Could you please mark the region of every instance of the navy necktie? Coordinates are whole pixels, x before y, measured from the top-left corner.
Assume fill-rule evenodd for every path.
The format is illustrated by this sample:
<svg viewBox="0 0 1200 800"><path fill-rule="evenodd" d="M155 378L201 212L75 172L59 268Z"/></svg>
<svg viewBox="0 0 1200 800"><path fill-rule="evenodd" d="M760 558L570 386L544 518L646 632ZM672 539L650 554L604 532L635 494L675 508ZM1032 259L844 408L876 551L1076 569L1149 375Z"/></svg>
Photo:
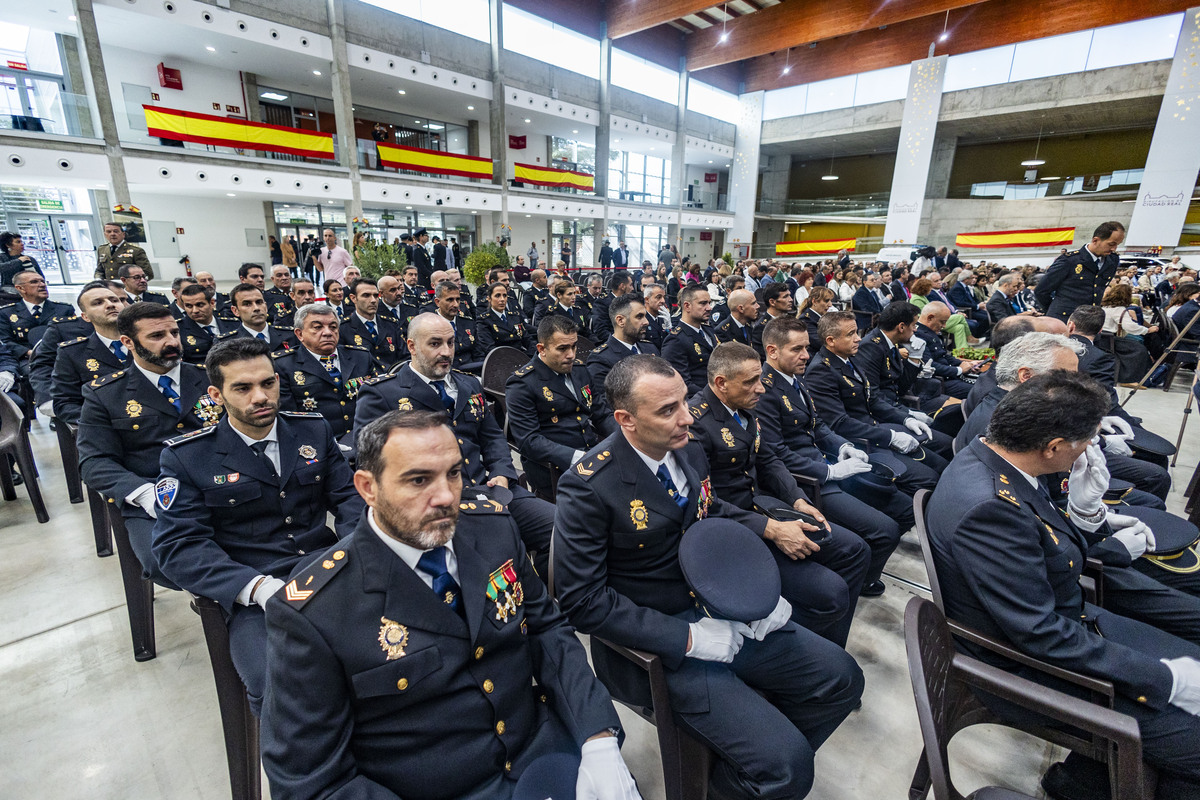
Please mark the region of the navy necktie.
<svg viewBox="0 0 1200 800"><path fill-rule="evenodd" d="M660 464L656 472L656 476L676 505L681 509L685 509L688 503L688 498L678 491L665 464Z"/></svg>
<svg viewBox="0 0 1200 800"><path fill-rule="evenodd" d="M255 335L255 339L256 338L263 341L267 341L268 339L265 332L259 332Z"/></svg>
<svg viewBox="0 0 1200 800"><path fill-rule="evenodd" d="M179 413L182 409L180 395L171 386L172 381L169 375L162 375L157 381L162 393L172 404Z"/></svg>
<svg viewBox="0 0 1200 800"><path fill-rule="evenodd" d="M738 411L734 411L732 415L733 419L741 428L745 429L746 426Z"/></svg>
<svg viewBox="0 0 1200 800"><path fill-rule="evenodd" d="M267 440L263 440L254 443L251 448L256 454L265 464L272 476L277 478L278 474L270 457L267 455L266 450L270 442Z"/></svg>
<svg viewBox="0 0 1200 800"><path fill-rule="evenodd" d="M365 323L369 334L372 340L377 340L378 334L376 323L373 321L366 321Z"/></svg>
<svg viewBox="0 0 1200 800"><path fill-rule="evenodd" d="M456 613L463 617L462 605L459 598L460 587L448 570L446 558L446 549L443 545L424 552L418 560L418 568L432 577L432 588L435 594Z"/></svg>
<svg viewBox="0 0 1200 800"><path fill-rule="evenodd" d="M635 355L640 354L640 352L636 344L631 345L631 352Z"/></svg>
<svg viewBox="0 0 1200 800"><path fill-rule="evenodd" d="M449 412L453 410L455 403L454 399L447 392L444 380L434 380L429 383L435 388L445 409Z"/></svg>
<svg viewBox="0 0 1200 800"><path fill-rule="evenodd" d="M110 344L110 348L115 356L123 363L127 363L128 359L128 353L119 341L112 341Z"/></svg>

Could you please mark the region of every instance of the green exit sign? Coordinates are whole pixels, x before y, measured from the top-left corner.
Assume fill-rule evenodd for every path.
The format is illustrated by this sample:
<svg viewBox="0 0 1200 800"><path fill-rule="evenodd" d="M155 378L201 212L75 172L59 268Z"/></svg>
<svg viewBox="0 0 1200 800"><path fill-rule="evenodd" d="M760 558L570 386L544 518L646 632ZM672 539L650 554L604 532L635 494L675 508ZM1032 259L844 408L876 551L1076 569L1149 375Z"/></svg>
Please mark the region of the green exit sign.
<svg viewBox="0 0 1200 800"><path fill-rule="evenodd" d="M390 221L395 219L395 215L386 213L381 215L381 219L385 221Z"/></svg>
<svg viewBox="0 0 1200 800"><path fill-rule="evenodd" d="M64 203L60 200L37 199L37 206L39 211L56 211L60 212L64 211Z"/></svg>
<svg viewBox="0 0 1200 800"><path fill-rule="evenodd" d="M298 225L304 225L308 223L307 219L301 218L289 218L289 224Z"/></svg>

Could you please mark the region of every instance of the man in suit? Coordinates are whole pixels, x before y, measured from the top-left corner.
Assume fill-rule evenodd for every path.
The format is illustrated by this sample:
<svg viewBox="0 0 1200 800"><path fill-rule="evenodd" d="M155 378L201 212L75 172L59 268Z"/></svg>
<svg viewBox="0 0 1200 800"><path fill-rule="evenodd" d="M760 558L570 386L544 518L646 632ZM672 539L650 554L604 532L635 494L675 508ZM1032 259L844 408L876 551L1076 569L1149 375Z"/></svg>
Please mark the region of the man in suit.
<svg viewBox="0 0 1200 800"><path fill-rule="evenodd" d="M599 265L602 273L611 268L614 256L614 252L608 239L604 239L598 255Z"/></svg>
<svg viewBox="0 0 1200 800"><path fill-rule="evenodd" d="M1056 371L1029 380L1012 390L996 409L985 440L975 440L955 459L955 467L933 493L928 510L929 537L947 616L1044 662L1113 682L1116 710L1135 717L1142 735L1143 757L1160 771L1160 796L1186 796L1168 782L1186 780L1193 795L1200 780L1200 761L1194 744L1200 734L1200 647L1086 602L1078 582L1087 554L1099 555L1088 537L1113 530L1101 500L1105 486L1093 476L1095 446L1090 445L1110 404L1106 392L1088 378L1068 371ZM1149 546L1145 526L1129 525L1104 540L1117 540L1104 556L1106 583L1110 566L1120 573L1134 551ZM1085 691L966 643L966 651L987 663L1081 697ZM1079 477L1071 480L1072 512L1069 517L1050 503L1042 475L1070 470ZM985 700L1003 715L1012 707Z"/></svg>
<svg viewBox="0 0 1200 800"><path fill-rule="evenodd" d="M448 321L435 313L416 316L410 325L407 345L412 355L411 361L394 374L382 375L366 384L361 391L355 413L355 435L371 421L392 410L429 410L445 412L459 440L466 485L474 487L497 487L511 491L512 499L507 503L528 551L537 554L534 562L540 575L546 576L554 511L550 504L537 498L517 484L517 475L504 434L484 402L483 389L477 377L452 369L456 336Z"/></svg>
<svg viewBox="0 0 1200 800"><path fill-rule="evenodd" d="M879 288L880 284L880 276L874 272L864 276L863 284L855 293L852 299L852 306L854 310L874 314L880 313L887 302Z"/></svg>
<svg viewBox="0 0 1200 800"><path fill-rule="evenodd" d="M87 485L111 500L124 520L131 545L147 576L164 583L151 555L151 532L156 515L154 487L159 471L159 457L167 439L217 424L223 410L208 394L209 381L202 367L183 362L178 323L164 306L140 302L122 310L117 321L121 343L132 354L132 366L94 380L83 387L77 439L80 472Z"/></svg>
<svg viewBox="0 0 1200 800"><path fill-rule="evenodd" d="M644 334L644 339L653 344L661 352L665 344L667 333L672 326L669 313L666 308L667 301L665 288L656 284L650 286L643 290L643 295L649 324Z"/></svg>
<svg viewBox="0 0 1200 800"><path fill-rule="evenodd" d="M817 327L824 344L805 371L804 384L821 417L836 433L851 441L864 440L874 447L894 449L906 469L896 482L910 496L921 488L933 488L948 462L935 449L945 450L946 435L933 431L909 410L886 401L866 379L851 359L857 352L860 340L852 312L830 312L824 316Z"/></svg>
<svg viewBox="0 0 1200 800"><path fill-rule="evenodd" d="M993 325L1012 316L1032 316L1037 313L1032 310L1022 310L1015 297L1022 287L1022 282L1019 273L1008 273L1000 277L996 283L996 288L993 294L986 303L986 309Z"/></svg>
<svg viewBox="0 0 1200 800"><path fill-rule="evenodd" d="M218 424L168 441L160 461L160 477L154 488L158 513L152 533L152 555L163 575L181 588L217 601L228 615L229 643L233 662L245 685L252 710L258 714L266 684L264 608L272 594L284 586L284 577L354 529L365 507L353 487L351 473L326 422L316 413L279 412L279 386L267 343L253 338L236 338L213 347L206 362L212 400L224 406L226 413ZM326 516L335 516L337 533L327 527Z"/></svg>
<svg viewBox="0 0 1200 800"><path fill-rule="evenodd" d="M941 334L950 316L950 311L946 306L938 301L931 301L921 308L914 333L915 337L924 343L923 353L919 356L923 365L922 369L929 368L934 377L941 379L944 393L949 396L962 400L966 399L972 387L962 376L971 374L986 362L979 360L959 359L950 354L941 338Z"/></svg>
<svg viewBox="0 0 1200 800"><path fill-rule="evenodd" d="M602 404L606 402L601 389L609 372L621 360L632 355L643 353L659 356L659 350L653 343L642 340L649 325L645 306L640 296L630 293L613 299L609 306L613 332L607 340L592 350L586 363L591 379L591 385L597 388L595 401Z"/></svg>
<svg viewBox="0 0 1200 800"><path fill-rule="evenodd" d="M433 244L432 264L434 269L447 270L451 270L455 266L448 260L449 251L439 236L434 236L432 240Z"/></svg>
<svg viewBox="0 0 1200 800"><path fill-rule="evenodd" d="M53 318L70 314L74 311L70 305L49 300L49 295L46 281L40 274L32 270L24 270L14 275L13 286L21 299L17 302L0 307L0 338L8 347L12 356L18 360L21 378L28 375L33 347Z"/></svg>
<svg viewBox="0 0 1200 800"><path fill-rule="evenodd" d="M169 306L171 313L177 321L184 319L186 314L180 302L180 294L183 288L192 285L199 285L195 278L178 276L172 280L171 287L171 291L172 297Z"/></svg>
<svg viewBox="0 0 1200 800"><path fill-rule="evenodd" d="M82 386L99 378L125 369L129 365L130 353L121 342L117 325L118 315L125 306L112 288L105 281L93 281L83 286L77 300L82 318L92 326L91 334L62 342L56 350L49 393L53 416L61 423L78 423L82 404Z"/></svg>
<svg viewBox="0 0 1200 800"><path fill-rule="evenodd" d="M538 328L542 320L551 315L563 316L575 324L578 335L589 336L590 332L588 321L584 316L582 309L576 304L576 298L578 294L578 287L566 280L560 280L553 286L553 299L536 308L532 325L534 329Z"/></svg>
<svg viewBox="0 0 1200 800"><path fill-rule="evenodd" d="M840 526L832 526L808 500L773 447L761 448L762 432L755 408L763 391L760 361L754 349L740 343L721 343L710 358L708 386L689 400L689 409L696 421L689 431L702 445L710 465L713 488L717 495L740 510L733 518L767 540L783 580L782 596L791 604L791 620L844 648L869 564L869 549L860 537ZM755 503L756 495L766 495L815 518L817 524L799 521L782 522L768 518ZM814 540L829 539L818 546Z"/></svg>
<svg viewBox="0 0 1200 800"><path fill-rule="evenodd" d="M364 383L378 373L379 365L366 347L338 343L340 321L332 308L314 303L302 307L295 312L293 325L298 344L294 349L272 353L280 385L280 406L283 411L317 412L329 423L335 438L341 440L352 430L357 400ZM352 449L353 442L343 442Z"/></svg>
<svg viewBox="0 0 1200 800"><path fill-rule="evenodd" d="M892 405L903 408L901 397L918 393L917 379L922 369L911 361L910 345L914 335L920 309L906 301L887 304L879 316L876 328L865 334L853 361L871 387ZM950 400L935 388L924 391L919 397L921 410L907 409L908 413L928 425L933 424L933 415ZM919 348L923 349L924 341L920 340Z"/></svg>
<svg viewBox="0 0 1200 800"><path fill-rule="evenodd" d="M532 320L536 310L540 305L552 299L548 284L548 276L544 270L533 270L530 274L530 281L532 285L529 289L524 291L522 311L527 320Z"/></svg>
<svg viewBox="0 0 1200 800"><path fill-rule="evenodd" d="M626 242L620 241L617 249L612 252L612 268L616 271L624 271L629 268L631 256L628 249Z"/></svg>
<svg viewBox="0 0 1200 800"><path fill-rule="evenodd" d="M627 294L633 291L633 283L632 276L628 272L621 270L614 273L609 283L609 292L596 298L593 302L590 326L593 336L598 340L608 336L612 333L612 325L608 309L613 298Z"/></svg>
<svg viewBox="0 0 1200 800"><path fill-rule="evenodd" d="M229 310L242 323L234 328L234 338L254 338L267 342L272 351L286 349L292 337L292 332L269 324L266 302L260 289L252 285L243 283L235 287L230 293L230 303Z"/></svg>
<svg viewBox="0 0 1200 800"><path fill-rule="evenodd" d="M619 431L598 444L561 479L556 510L556 587L560 606L578 631L591 635L595 671L617 698L645 703L644 674L600 643L599 639L653 653L662 659L675 713L713 747L719 757L710 779L710 796L738 799L805 796L813 782L813 754L857 704L863 686L860 669L844 650L790 621L790 607L781 599L772 615L749 626L707 616L698 608L679 566L679 544L688 529L700 519L737 515L740 511L714 493L707 459L698 443L689 441L690 415L684 381L665 359L640 354L620 361L608 375L606 390Z"/></svg>
<svg viewBox="0 0 1200 800"><path fill-rule="evenodd" d="M398 321L378 314L379 294L376 281L369 278L359 278L354 281L349 290L349 295L354 307L353 313L346 315L341 322L339 334L341 344L363 347L386 369L404 360L408 355L403 332Z"/></svg>
<svg viewBox="0 0 1200 800"><path fill-rule="evenodd" d="M661 353L681 375L691 394L701 391L707 384L707 369L708 359L717 342L715 333L707 323L711 312L712 298L706 288L695 283L683 288L679 295L680 314L679 323L669 331Z"/></svg>
<svg viewBox="0 0 1200 800"><path fill-rule="evenodd" d="M295 307L290 295L292 286L292 278L290 269L283 264L273 266L271 275L272 285L264 289L263 294L268 307L268 315L271 320L275 321L293 311Z"/></svg>
<svg viewBox="0 0 1200 800"><path fill-rule="evenodd" d="M1056 259L1036 286L1034 294L1037 301L1047 314L1065 322L1075 308L1081 305L1100 305L1103 295L1119 266L1119 258L1115 251L1125 240L1125 226L1119 222L1111 221L1100 224L1094 232L1090 242L1079 250Z"/></svg>
<svg viewBox="0 0 1200 800"><path fill-rule="evenodd" d="M489 800L550 795L552 789L530 793L542 759L565 758L564 771L577 769L575 797L581 800L641 800L619 753L619 721L608 694L592 672L579 641L529 565L514 522L503 505L464 487L460 451L442 413L425 411L390 412L364 429L355 486L370 508L353 534L296 574L286 590L268 603L271 686L264 712L264 764L275 796L337 796Z"/></svg>
<svg viewBox="0 0 1200 800"><path fill-rule="evenodd" d="M765 447L774 452L790 473L816 480L822 509L828 519L858 534L871 549L870 563L863 581L862 596L880 596L886 589L880 577L884 566L899 542L900 536L914 525L911 499L893 485L876 489L867 502L859 498L855 483L846 479L871 470L868 454L834 432L825 424L800 380L810 359L808 333L804 323L793 318L783 318L770 324L764 332L764 344L767 355L762 374L763 393L755 407Z"/></svg>
<svg viewBox="0 0 1200 800"><path fill-rule="evenodd" d="M452 326L455 336L455 351L453 355L453 365L456 369L475 372L479 371L486 356L476 332L475 322L462 318L460 302L462 291L458 284L452 281L441 281L435 287L434 303L435 313Z"/></svg>
<svg viewBox="0 0 1200 800"><path fill-rule="evenodd" d="M180 294L180 301L186 316L178 322L184 362L202 366L209 350L215 342L225 337L234 335L239 325L239 321L217 316L210 291L198 284L183 288Z"/></svg>
<svg viewBox="0 0 1200 800"><path fill-rule="evenodd" d="M569 320L552 314L544 319L538 329L537 355L526 365L516 370L506 383L506 412L511 437L522 455L526 473L532 486L543 496L551 496L551 473L543 464L548 463L565 472L589 449L615 428L603 402L593 393L591 376L586 366L575 358L578 333Z"/></svg>
<svg viewBox="0 0 1200 800"><path fill-rule="evenodd" d="M130 303L141 302L151 302L166 306L170 303L168 296L148 290L149 273L144 270L139 264L128 264L118 268L117 277L122 283Z"/></svg>
<svg viewBox="0 0 1200 800"><path fill-rule="evenodd" d="M97 265L94 275L96 280L116 279L121 267L131 265L139 266L148 277L153 278L153 268L146 255L144 249L126 241L124 228L120 224L108 221L104 226L104 235L108 243L97 247Z"/></svg>

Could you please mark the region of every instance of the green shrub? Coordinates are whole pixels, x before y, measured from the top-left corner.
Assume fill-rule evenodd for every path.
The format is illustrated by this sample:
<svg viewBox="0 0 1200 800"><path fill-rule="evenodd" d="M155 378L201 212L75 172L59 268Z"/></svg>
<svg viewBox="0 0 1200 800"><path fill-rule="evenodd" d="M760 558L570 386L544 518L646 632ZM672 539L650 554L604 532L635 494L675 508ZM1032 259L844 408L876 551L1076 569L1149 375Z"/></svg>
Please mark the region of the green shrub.
<svg viewBox="0 0 1200 800"><path fill-rule="evenodd" d="M407 263L407 259L403 248L390 244L385 241L378 241L368 236L358 248L354 258L355 265L359 268L363 276L377 280L384 275L387 270L396 269L402 272Z"/></svg>
<svg viewBox="0 0 1200 800"><path fill-rule="evenodd" d="M505 249L495 242L488 242L478 246L466 257L463 269L463 278L469 283L476 286L484 284L488 270L498 267L509 268L511 263L508 253Z"/></svg>

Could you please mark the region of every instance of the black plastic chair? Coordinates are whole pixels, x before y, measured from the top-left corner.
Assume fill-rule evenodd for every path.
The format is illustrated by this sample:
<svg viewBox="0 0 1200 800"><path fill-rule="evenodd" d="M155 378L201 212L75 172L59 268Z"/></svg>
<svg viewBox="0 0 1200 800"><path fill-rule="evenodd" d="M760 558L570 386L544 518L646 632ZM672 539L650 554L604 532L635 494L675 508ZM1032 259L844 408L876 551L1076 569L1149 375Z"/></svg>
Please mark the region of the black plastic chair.
<svg viewBox="0 0 1200 800"><path fill-rule="evenodd" d="M530 462L536 464L548 472L550 481L549 494L539 488L535 489L528 479L525 473L522 473L521 481L525 487L541 499L554 504L556 498L558 481L562 474L562 470L555 465L547 461L538 461L523 455L512 438L509 421L506 417L503 423L503 433L513 456L519 457L523 467Z"/></svg>
<svg viewBox="0 0 1200 800"><path fill-rule="evenodd" d="M14 401L4 393L0 391L0 491L6 501L16 500L16 491L11 472L7 465L8 458L13 459L19 468L38 522L43 524L49 521L49 514L40 490L36 465L24 416Z"/></svg>
<svg viewBox="0 0 1200 800"><path fill-rule="evenodd" d="M62 462L69 500L73 505L84 501L84 494L79 465L79 457L76 441L76 427L60 420L55 422L55 430Z"/></svg>
<svg viewBox="0 0 1200 800"><path fill-rule="evenodd" d="M244 685L232 661L229 644L228 628L224 612L217 602L208 598L192 595L191 608L200 616L213 671L221 717L230 779L232 800L262 800L259 734L259 720L251 711Z"/></svg>
<svg viewBox="0 0 1200 800"><path fill-rule="evenodd" d="M111 500L107 500L94 490L89 487L86 492L96 549L98 557L108 557L114 554L109 516ZM112 513L117 513L116 509L112 507Z"/></svg>
<svg viewBox="0 0 1200 800"><path fill-rule="evenodd" d="M505 385L508 379L515 371L529 362L530 358L525 352L517 348L508 346L499 346L491 350L485 358L481 372L481 383L484 394L495 403L497 422L504 426L506 412L505 393Z"/></svg>
<svg viewBox="0 0 1200 800"><path fill-rule="evenodd" d="M593 340L586 336L580 335L577 338L576 359L585 362L592 351L597 345Z"/></svg>
<svg viewBox="0 0 1200 800"><path fill-rule="evenodd" d="M143 566L131 546L127 530L120 511L114 506L108 515L112 530L112 537L117 550L130 625L135 661L142 662L156 658L156 648L154 618L154 585L152 581L143 577Z"/></svg>

